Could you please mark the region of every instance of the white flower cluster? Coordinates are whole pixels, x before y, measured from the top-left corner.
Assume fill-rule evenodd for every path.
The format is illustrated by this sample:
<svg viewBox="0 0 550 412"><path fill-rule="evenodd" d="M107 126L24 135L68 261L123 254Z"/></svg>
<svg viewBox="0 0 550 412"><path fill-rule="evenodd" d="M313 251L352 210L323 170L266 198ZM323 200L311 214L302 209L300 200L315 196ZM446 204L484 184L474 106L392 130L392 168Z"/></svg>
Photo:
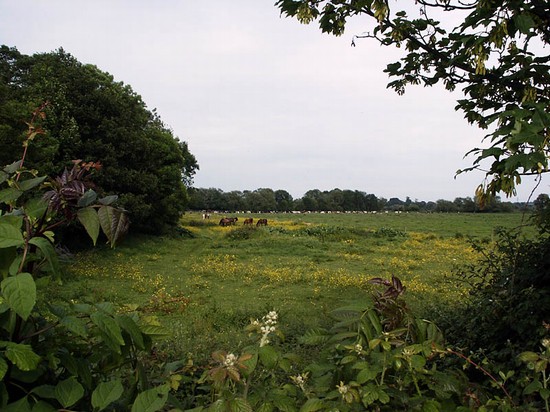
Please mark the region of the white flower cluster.
<svg viewBox="0 0 550 412"><path fill-rule="evenodd" d="M363 348L361 344L356 344L354 348L355 352L360 355L361 353L362 355Z"/></svg>
<svg viewBox="0 0 550 412"><path fill-rule="evenodd" d="M339 392L341 395L345 395L348 392L349 388L347 385L346 386L342 380L340 383L340 385L337 385L337 388Z"/></svg>
<svg viewBox="0 0 550 412"><path fill-rule="evenodd" d="M278 315L276 311L270 311L267 315L262 318L262 320L266 323L264 324L273 325L277 324Z"/></svg>
<svg viewBox="0 0 550 412"><path fill-rule="evenodd" d="M301 390L305 392L305 384L307 380L308 376L308 374L306 373L304 374L300 374L296 376L292 376L290 377L294 384L300 388Z"/></svg>
<svg viewBox="0 0 550 412"><path fill-rule="evenodd" d="M226 355L224 362L224 366L229 367L233 367L237 361L237 356L232 353L230 353Z"/></svg>
<svg viewBox="0 0 550 412"><path fill-rule="evenodd" d="M277 323L278 315L276 311L271 311L263 317L261 322L255 319L252 323L252 325L259 327L259 330L262 335L260 342L260 347L266 346L269 342L268 337L270 333L275 332Z"/></svg>

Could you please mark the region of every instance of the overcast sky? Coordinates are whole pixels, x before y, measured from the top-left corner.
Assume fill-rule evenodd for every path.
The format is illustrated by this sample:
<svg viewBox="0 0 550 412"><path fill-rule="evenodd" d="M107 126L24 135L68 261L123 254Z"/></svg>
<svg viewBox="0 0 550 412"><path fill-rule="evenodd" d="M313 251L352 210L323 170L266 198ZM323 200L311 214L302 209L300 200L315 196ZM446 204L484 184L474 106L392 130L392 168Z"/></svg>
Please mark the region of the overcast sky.
<svg viewBox="0 0 550 412"><path fill-rule="evenodd" d="M288 190L296 199L311 189L330 190L335 188L359 190L379 196L432 200L471 196L483 177L481 173L462 174L455 179L455 172L470 165L472 158L462 159L465 153L481 144L484 132L467 124L461 113L454 111L455 101L460 95L447 93L441 86L408 88L403 97L386 88L389 79L382 69L400 56L401 50L381 47L373 41L363 40L351 47L352 36L368 29L369 20L358 18L349 23L347 33L338 38L321 33L315 24L305 26L292 19L281 17L272 0L117 0L48 0L0 0L0 42L25 54L53 51L61 47L83 63L92 63L134 89L151 110L156 108L161 118L180 140L187 141L200 166L194 180L194 187L215 187L225 191L267 188ZM528 181L511 201L526 200L534 185ZM543 183L537 192L548 192L548 184Z"/></svg>

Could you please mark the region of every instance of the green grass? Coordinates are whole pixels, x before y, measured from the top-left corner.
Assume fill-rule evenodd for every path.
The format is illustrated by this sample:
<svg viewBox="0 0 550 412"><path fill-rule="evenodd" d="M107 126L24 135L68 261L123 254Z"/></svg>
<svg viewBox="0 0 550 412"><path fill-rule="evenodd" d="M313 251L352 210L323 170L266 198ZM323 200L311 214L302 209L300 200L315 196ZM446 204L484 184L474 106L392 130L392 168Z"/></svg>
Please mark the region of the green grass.
<svg viewBox="0 0 550 412"><path fill-rule="evenodd" d="M176 356L191 353L200 360L216 349L234 350L247 340L242 328L253 318L260 318L273 308L280 313L281 328L289 338L287 343L292 345L295 338L310 328L324 325L329 311L351 300L366 298L373 289L368 280L374 277L399 276L407 288L407 299L413 310L422 311L434 305L453 305L467 297L467 287L448 278L454 265L473 261L476 257L466 238L470 236L489 242L496 226L515 227L521 223L522 215L456 214L291 214L263 215L270 220L268 227L218 227L219 216L203 222L199 214L190 213L182 217L182 237L135 237L128 239L114 250L102 247L78 254L74 263L68 267L68 281L53 289L54 296L80 301L111 300L121 305L137 305L144 314L157 314L173 333L160 346Z"/></svg>

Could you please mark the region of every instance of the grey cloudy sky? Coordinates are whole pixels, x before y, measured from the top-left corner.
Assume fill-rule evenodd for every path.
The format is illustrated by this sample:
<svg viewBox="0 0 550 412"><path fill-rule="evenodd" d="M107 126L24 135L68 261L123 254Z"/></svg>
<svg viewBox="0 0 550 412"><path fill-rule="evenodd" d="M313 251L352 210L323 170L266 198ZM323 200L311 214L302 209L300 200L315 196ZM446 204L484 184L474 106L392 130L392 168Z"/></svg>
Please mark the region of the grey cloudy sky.
<svg viewBox="0 0 550 412"><path fill-rule="evenodd" d="M93 64L130 86L143 98L149 109L156 109L163 120L179 139L187 141L200 166L194 180L195 187L215 187L225 191L267 188L288 190L294 197L300 197L309 189L330 190L334 188L360 190L380 196L432 200L471 196L483 177L482 173L471 173L454 177L456 170L470 165L471 158L462 159L466 152L479 145L485 133L468 124L454 108L458 94L452 95L438 86L431 88L409 88L403 97L386 88L388 77L381 71L400 56L400 50L381 47L365 39L350 47L352 36L368 29L368 21L358 18L350 22L346 34L338 38L321 33L315 24L304 26L294 20L281 17L272 0L169 0L157 1L135 0L49 0L0 0L0 43L16 48L22 53L50 52L61 47L82 62ZM521 187L513 201L526 200L534 185L528 182ZM547 191L548 185L543 183L538 191Z"/></svg>

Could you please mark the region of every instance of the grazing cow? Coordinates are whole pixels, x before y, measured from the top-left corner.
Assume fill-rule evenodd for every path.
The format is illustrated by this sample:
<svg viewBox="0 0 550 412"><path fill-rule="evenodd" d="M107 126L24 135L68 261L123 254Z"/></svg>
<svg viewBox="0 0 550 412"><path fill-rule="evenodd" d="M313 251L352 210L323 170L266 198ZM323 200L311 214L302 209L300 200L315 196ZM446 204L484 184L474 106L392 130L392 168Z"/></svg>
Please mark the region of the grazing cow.
<svg viewBox="0 0 550 412"><path fill-rule="evenodd" d="M267 226L267 219L265 218L261 218L263 219L258 219L256 226Z"/></svg>
<svg viewBox="0 0 550 412"><path fill-rule="evenodd" d="M244 221L244 225L252 225L253 223L253 218L246 218Z"/></svg>

